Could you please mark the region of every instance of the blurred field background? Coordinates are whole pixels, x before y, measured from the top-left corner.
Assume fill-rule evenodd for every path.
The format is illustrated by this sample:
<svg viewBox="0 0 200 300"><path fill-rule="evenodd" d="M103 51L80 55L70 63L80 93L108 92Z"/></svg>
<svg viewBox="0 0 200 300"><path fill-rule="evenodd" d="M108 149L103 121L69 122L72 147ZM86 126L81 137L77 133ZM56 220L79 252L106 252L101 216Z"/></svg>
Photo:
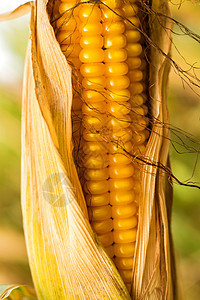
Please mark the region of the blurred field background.
<svg viewBox="0 0 200 300"><path fill-rule="evenodd" d="M20 204L20 134L21 100L22 83L24 59L29 33L28 29L29 15L18 19L0 24L0 167L0 284L14 283L31 284L31 277L27 261L22 225L22 218ZM196 189L179 186L174 184L174 199L172 225L175 248L177 259L178 277L182 291L183 299L190 300L200 299L200 192ZM171 128L180 128L200 141L200 98L186 85L180 79L172 69L170 77L170 85L168 101L171 118ZM176 26L173 38L174 45L172 51L173 59L184 69L189 69L188 63L200 68L200 45L188 37L180 35L180 31ZM198 162L195 173L193 172L197 155L193 154L181 154L177 152L185 152L183 148L177 147L177 151L171 146L171 163L174 174L182 181L190 180L200 183L200 163ZM172 1L171 5L173 17L200 35L200 6L199 1L184 1L180 7L180 1ZM20 5L23 1L9 0L0 4L0 13ZM198 149L198 145L178 134L185 141L188 146ZM179 141L172 133L172 140ZM196 74L200 77L200 72L196 70Z"/></svg>

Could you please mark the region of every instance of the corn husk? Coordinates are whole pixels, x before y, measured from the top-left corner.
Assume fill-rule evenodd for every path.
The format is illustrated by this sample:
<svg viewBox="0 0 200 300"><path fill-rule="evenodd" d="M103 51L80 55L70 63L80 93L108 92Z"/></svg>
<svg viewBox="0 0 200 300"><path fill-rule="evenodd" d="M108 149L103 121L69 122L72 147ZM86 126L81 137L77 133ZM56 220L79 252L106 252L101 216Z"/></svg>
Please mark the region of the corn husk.
<svg viewBox="0 0 200 300"><path fill-rule="evenodd" d="M177 299L175 266L174 262L172 238L170 229L172 196L172 188L169 176L160 166L169 168L169 158L168 153L169 149L170 137L169 127L164 125L169 123L169 114L167 109L166 100L168 84L168 77L170 66L167 56L170 56L171 38L170 34L172 27L170 19L164 16L170 16L168 1L152 1L152 10L160 15L153 14L150 18L151 38L152 45L151 49L150 70L150 87L149 91L150 97L150 103L152 110L153 121L151 134L146 149L145 155L146 159L150 164L144 164L141 173L141 193L139 205L139 216L136 252L134 258L133 299Z"/></svg>
<svg viewBox="0 0 200 300"><path fill-rule="evenodd" d="M6 299L10 299L10 300L14 299L21 300L37 300L35 292L32 288L27 286L11 285L0 285L0 298L1 300Z"/></svg>
<svg viewBox="0 0 200 300"><path fill-rule="evenodd" d="M55 37L54 31L50 23L47 6L52 1L44 0L37 0L35 5L31 4L30 40L27 52L24 82L22 112L22 206L25 236L31 270L38 299L151 299L176 299L176 283L173 250L170 228L172 193L167 174L160 169L157 165L169 166L168 152L169 148L169 130L162 124L169 123L169 118L166 103L166 95L169 67L168 60L155 47L151 47L150 84L150 105L152 109L153 120L152 131L146 149L145 158L149 164L143 162L141 172L141 192L139 206L139 221L133 272L132 292L130 296L119 274L92 230L88 221L87 208L72 156L72 141L71 112L72 94L71 69L66 60ZM170 31L171 25L168 18L162 18L150 17L151 39L167 56L170 51ZM168 0L152 0L152 7L154 11L169 15Z"/></svg>

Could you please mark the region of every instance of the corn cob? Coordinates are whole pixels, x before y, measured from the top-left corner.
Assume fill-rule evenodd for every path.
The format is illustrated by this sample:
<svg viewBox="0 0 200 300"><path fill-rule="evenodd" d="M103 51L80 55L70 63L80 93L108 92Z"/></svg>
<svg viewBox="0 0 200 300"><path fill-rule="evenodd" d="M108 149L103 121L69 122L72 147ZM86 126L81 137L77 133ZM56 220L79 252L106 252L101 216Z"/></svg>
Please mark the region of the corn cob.
<svg viewBox="0 0 200 300"><path fill-rule="evenodd" d="M139 183L139 168L134 160L127 153L137 156L143 154L148 136L148 120L145 116L148 112L147 106L144 104L147 98L145 91L145 83L146 65L143 53L143 47L140 41L142 36L137 29L141 25L138 15L138 6L136 1L124 2L113 0L106 0L101 4L84 3L79 5L76 0L62 0L59 6L59 11L61 15L56 24L58 29L57 38L63 52L72 68L74 94L73 92L72 114L73 136L75 160L79 173L79 177L85 194L91 225L108 254L113 260L122 278L130 292L134 253L137 230L137 224L138 200L140 188Z"/></svg>

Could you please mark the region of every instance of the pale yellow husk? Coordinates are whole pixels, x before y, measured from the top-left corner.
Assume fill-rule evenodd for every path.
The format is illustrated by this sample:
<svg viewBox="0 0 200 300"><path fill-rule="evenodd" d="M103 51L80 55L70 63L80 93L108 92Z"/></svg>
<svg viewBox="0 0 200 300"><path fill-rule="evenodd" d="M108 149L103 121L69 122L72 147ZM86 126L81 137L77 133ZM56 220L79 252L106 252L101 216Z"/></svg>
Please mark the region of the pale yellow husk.
<svg viewBox="0 0 200 300"><path fill-rule="evenodd" d="M72 98L71 69L62 53L49 20L47 9L48 0L38 0L35 4L31 3L31 32L27 54L24 81L22 116L22 205L25 235L31 270L38 298L47 300L54 299L146 299L150 300L161 299L173 300L177 299L175 270L170 225L172 197L171 188L168 179L168 175L155 165L159 163L169 167L168 151L169 147L169 130L162 124L169 123L169 118L166 105L166 95L169 67L168 61L155 47L151 47L150 70L150 106L152 107L153 121L152 131L147 146L145 156L150 164L143 164L141 171L141 191L139 207L139 222L133 273L132 291L130 296L115 267L99 243L89 224L86 205L72 156L71 106ZM151 26L151 38L162 50L167 56L170 51L170 32L171 24L167 18L156 18L152 16L150 20ZM169 15L168 0L152 0L152 10Z"/></svg>

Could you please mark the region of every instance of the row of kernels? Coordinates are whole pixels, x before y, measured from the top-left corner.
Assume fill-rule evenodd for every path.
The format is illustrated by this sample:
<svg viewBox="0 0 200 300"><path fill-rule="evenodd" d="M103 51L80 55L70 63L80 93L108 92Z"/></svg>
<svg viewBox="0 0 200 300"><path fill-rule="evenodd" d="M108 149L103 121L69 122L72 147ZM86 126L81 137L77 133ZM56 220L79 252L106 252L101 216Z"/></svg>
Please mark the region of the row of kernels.
<svg viewBox="0 0 200 300"><path fill-rule="evenodd" d="M57 39L61 46L61 50L66 57L69 63L72 67L73 96L72 109L72 129L74 149L73 153L74 155L74 160L77 161L79 160L79 145L82 133L82 125L81 127L82 119L82 114L81 110L82 104L82 100L79 91L80 81L81 79L79 71L80 65L79 55L81 49L79 44L80 38L80 34L78 28L80 21L78 14L77 8L71 9L76 5L76 1L71 0L70 2L64 2L60 4L59 8L60 18L56 21L57 29Z"/></svg>
<svg viewBox="0 0 200 300"><path fill-rule="evenodd" d="M144 91L145 91L145 86L144 82L145 78L145 60L141 57L142 49L142 45L138 46L137 40L131 40L131 35L134 36L133 32L141 39L141 35L131 22L131 17L135 17L135 11L131 16L131 11L133 8L131 4L127 4L123 10L124 12L124 16L128 19L127 22L129 21L130 27L132 26L132 35L130 33L128 34L129 38L127 40L129 49L135 49L135 54L137 51L137 55L130 53L133 57L130 57L128 63L129 67L129 71L128 75L130 79L131 84L130 85L130 91L132 95L130 103L132 108L131 108L134 121L131 126L133 133L133 138L132 142L136 149L133 153L134 157L143 154L145 150L145 143L148 136L146 129L148 125L148 119L144 117L148 112L147 106L144 105L146 98ZM131 58L135 59L131 61Z"/></svg>
<svg viewBox="0 0 200 300"><path fill-rule="evenodd" d="M104 58L103 43L103 39L102 35L103 28L100 22L101 18L100 10L97 6L91 6L87 5L85 11L83 8L82 12L86 16L90 9L92 7L93 15L96 15L95 19L89 18L86 24L82 26L81 32L82 36L80 42L82 49L80 55L80 59L82 63L80 71L84 78L83 79L82 84L84 89L82 95L86 103L82 107L83 118L84 134L83 151L85 155L83 160L85 184L84 185L84 190L88 207L89 218L93 229L97 234L100 240L104 246L111 246L113 242L112 223L109 201L109 188L108 179L109 175L107 166L108 166L107 144L101 140L98 141L98 131L102 130L106 118L105 114L106 100L105 96L101 95L104 91L105 83L105 79L104 75L105 71L105 65L102 63ZM90 10L90 16L92 14Z"/></svg>
<svg viewBox="0 0 200 300"><path fill-rule="evenodd" d="M118 258L118 252L115 247L120 248L123 244L127 245L135 243L136 237L136 232L137 220L136 216L137 209L134 203L133 181L132 177L134 173L134 169L131 161L124 151L131 152L132 145L129 140L125 143L120 143L120 134L116 138L111 141L111 151L115 156L120 154L120 165L119 163L119 159L114 162L112 158L109 162L109 173L110 177L109 182L111 211L113 220L113 243L114 241L113 249L107 244L109 256L114 257L114 261L118 269L122 267L124 260L133 261L134 250L130 254L129 252L130 257L123 258L123 252ZM124 128L129 129L131 123L130 112L131 107L129 101L130 97L126 102L114 102L108 103L109 112L111 115L109 122L114 133L115 132L120 132ZM119 65L115 67L118 68L116 79L112 74L112 68L110 68L110 73L106 74L108 82L113 82L108 86L109 90L119 93L121 89L128 92L127 88L129 87L130 81L127 75L128 64L123 62L125 57L119 57L117 62ZM130 49L124 49L127 48L127 40L126 35L121 32L121 33L115 36L111 39L106 39L105 48L115 51L119 51L130 54ZM129 268L132 273L132 267L125 262L125 266ZM113 22L113 27L118 22ZM121 14L120 10L118 9L119 14ZM114 192L114 200L112 195ZM106 59L104 64L107 64Z"/></svg>

